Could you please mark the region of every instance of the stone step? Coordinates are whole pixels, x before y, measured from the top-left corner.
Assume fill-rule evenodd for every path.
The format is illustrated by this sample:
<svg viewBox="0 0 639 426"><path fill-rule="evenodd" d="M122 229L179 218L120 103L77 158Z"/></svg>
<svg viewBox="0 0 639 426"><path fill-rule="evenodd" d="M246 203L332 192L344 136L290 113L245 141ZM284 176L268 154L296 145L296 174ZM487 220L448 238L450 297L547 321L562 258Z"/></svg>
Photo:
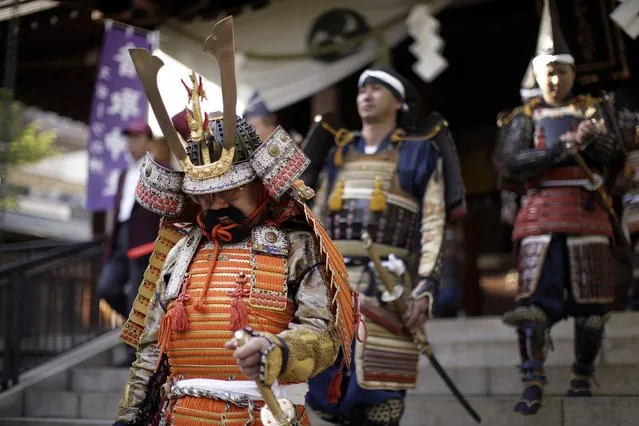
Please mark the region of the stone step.
<svg viewBox="0 0 639 426"><path fill-rule="evenodd" d="M446 319L434 319L428 322L427 327L428 337L434 344L457 343L508 342L513 341L514 332L513 328L503 324L500 317L491 316L489 317L465 317ZM606 326L606 337L615 339L620 338L639 337L639 328L635 326L639 321L639 312L614 312ZM569 318L554 325L552 329L552 338L556 341L572 339L574 327L573 319Z"/></svg>
<svg viewBox="0 0 639 426"><path fill-rule="evenodd" d="M541 411L535 416L522 416L511 411L518 398L487 398L469 398L469 402L482 418L482 424L493 426L599 426L636 426L639 415L639 398L635 397L554 398L547 398ZM438 398L408 395L406 410L401 422L401 426L472 426L477 424L454 398ZM309 410L312 426L329 426L333 424L320 420L316 414Z"/></svg>
<svg viewBox="0 0 639 426"><path fill-rule="evenodd" d="M445 370L462 393L467 396L482 396L486 395L499 396L519 395L521 391L521 383L518 371L513 367L452 367ZM601 365L595 374L595 378L600 386L593 385L593 392L599 396L639 396L639 365L617 366ZM417 389L409 392L417 395L440 396L447 396L451 394L444 382L433 369L423 364L420 371ZM570 377L570 367L546 367L548 384L545 389L547 395L563 396L568 388Z"/></svg>
<svg viewBox="0 0 639 426"><path fill-rule="evenodd" d="M75 368L71 370L71 379L70 390L81 393L100 392L121 392L127 382L129 374L129 370L125 368Z"/></svg>
<svg viewBox="0 0 639 426"><path fill-rule="evenodd" d="M542 425L547 426L576 426L586 424L590 426L625 426L636 425L636 419L639 415L639 397L626 397L622 396L608 397L597 396L592 398L570 398L548 397L541 412L536 417L521 417L511 411L518 397L469 397L469 402L482 418L482 423L494 426ZM39 400L40 409L32 412L23 418L0 418L0 425L36 425L63 424L67 420L66 424L91 425L109 424L115 413L119 394L110 393L74 394L76 415L71 415L63 405L73 406L64 395L43 392ZM407 406L402 425L455 426L473 425L474 423L454 398L408 394ZM311 421L314 426L330 425L320 420L311 410ZM43 403L45 397L52 403ZM27 404L36 402L34 398ZM54 403L59 404L56 411Z"/></svg>
<svg viewBox="0 0 639 426"><path fill-rule="evenodd" d="M443 366L454 367L492 367L515 366L519 361L519 357L514 328L503 325L498 317L490 318L466 318L433 320L427 324L427 333L435 355ZM635 327L639 320L639 312L614 314L607 325L603 347L596 363L606 365L626 365L639 364L639 359L636 355L639 351L639 327ZM557 323L550 332L554 348L549 353L547 366L569 366L574 362L573 335L573 319Z"/></svg>
<svg viewBox="0 0 639 426"><path fill-rule="evenodd" d="M115 392L84 392L34 390L26 390L24 402L24 417L44 418L61 417L91 419L100 419L111 418L115 415L121 395L121 391Z"/></svg>
<svg viewBox="0 0 639 426"><path fill-rule="evenodd" d="M464 395L519 395L521 386L519 374L515 367L450 367L445 369ZM71 386L69 390L80 393L121 393L128 379L128 369L120 368L76 368L71 371ZM593 388L596 394L602 396L616 395L621 396L639 396L639 365L614 366L600 365L594 377L600 385ZM449 391L444 382L425 360L420 367L418 386L412 393L422 395L449 395ZM565 394L570 376L570 367L548 366L546 370L548 381L546 391L548 395L561 396Z"/></svg>

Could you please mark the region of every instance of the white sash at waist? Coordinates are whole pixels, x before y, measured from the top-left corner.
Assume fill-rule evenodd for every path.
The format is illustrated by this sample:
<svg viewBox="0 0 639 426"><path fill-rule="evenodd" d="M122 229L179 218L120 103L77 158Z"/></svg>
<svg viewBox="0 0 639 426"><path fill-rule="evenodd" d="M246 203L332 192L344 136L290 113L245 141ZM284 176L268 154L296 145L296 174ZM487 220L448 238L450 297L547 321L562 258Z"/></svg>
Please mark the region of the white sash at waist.
<svg viewBox="0 0 639 426"><path fill-rule="evenodd" d="M251 400L256 401L262 401L263 399L254 381L246 381L203 379L188 379L178 381L172 386L179 389L192 389L198 391L217 393L227 393L238 399L243 397L247 397ZM289 400L295 405L305 405L305 396L308 391L308 384L304 383L280 385L276 381L271 387L277 399L285 399Z"/></svg>

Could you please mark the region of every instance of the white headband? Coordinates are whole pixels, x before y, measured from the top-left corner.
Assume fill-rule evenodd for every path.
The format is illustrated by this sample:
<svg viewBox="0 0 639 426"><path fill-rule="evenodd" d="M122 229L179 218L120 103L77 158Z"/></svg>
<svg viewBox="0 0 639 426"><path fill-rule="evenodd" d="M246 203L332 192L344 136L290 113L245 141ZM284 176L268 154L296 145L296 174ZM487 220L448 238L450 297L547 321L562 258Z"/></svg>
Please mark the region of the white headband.
<svg viewBox="0 0 639 426"><path fill-rule="evenodd" d="M365 70L361 75L358 82L358 87L361 87L363 83L368 77L372 77L382 81L390 86L394 89L399 93L402 100L406 99L405 98L405 90L404 86L400 80L386 72L379 70Z"/></svg>
<svg viewBox="0 0 639 426"><path fill-rule="evenodd" d="M545 54L534 57L532 61L533 68L537 73L542 68L546 66L551 63L555 63L569 64L573 65L575 62L574 57L569 54L547 55Z"/></svg>

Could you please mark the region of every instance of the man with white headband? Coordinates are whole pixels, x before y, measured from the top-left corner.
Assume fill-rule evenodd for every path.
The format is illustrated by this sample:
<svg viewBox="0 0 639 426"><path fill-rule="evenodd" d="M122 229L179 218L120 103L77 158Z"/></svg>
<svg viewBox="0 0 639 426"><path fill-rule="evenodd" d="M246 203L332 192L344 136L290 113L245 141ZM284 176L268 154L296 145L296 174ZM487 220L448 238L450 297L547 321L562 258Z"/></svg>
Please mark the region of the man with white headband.
<svg viewBox="0 0 639 426"><path fill-rule="evenodd" d="M544 368L549 342L549 331L554 324L571 315L575 320L575 356L568 396L591 396L591 381L595 369L594 362L601 347L604 325L608 317L608 305L614 300L614 283L612 249L613 229L605 202L596 191L603 182L604 173L622 149L612 130L609 117L600 100L587 96L574 96L572 90L575 77L574 60L561 33L555 6L546 0L543 9L536 55L531 62L542 96L529 99L523 106L499 117L500 134L494 157L494 164L502 179L518 183L526 197L514 222L513 238L518 252L519 287L517 295L517 307L504 315L504 323L516 329L521 357L520 369L524 388L522 396L514 409L523 415L537 414L542 405L543 391L546 380Z"/></svg>
<svg viewBox="0 0 639 426"><path fill-rule="evenodd" d="M358 84L357 109L362 122L362 132L352 132L342 128L334 128L325 120L317 128L332 135L336 143L320 176L321 182L315 208L331 237L345 258L351 286L359 293L360 310L363 319L354 347L355 356L351 376L343 378L339 398L326 400L327 389L333 389L335 378L340 376L345 363L340 357L334 366L310 380L307 403L325 419L334 423L387 426L398 425L404 410L405 391L416 386L419 354L407 330L423 328L432 311L439 283L443 239L447 220L463 215L465 206L463 186L457 162L449 176L446 172L443 151L456 162L454 144L446 123L438 114L431 117L427 134L416 134L418 98L415 88L392 68L376 67L362 72ZM395 289L391 292L386 290L361 240L364 230L370 234ZM404 297L408 307L406 316L402 317L394 310L392 301Z"/></svg>

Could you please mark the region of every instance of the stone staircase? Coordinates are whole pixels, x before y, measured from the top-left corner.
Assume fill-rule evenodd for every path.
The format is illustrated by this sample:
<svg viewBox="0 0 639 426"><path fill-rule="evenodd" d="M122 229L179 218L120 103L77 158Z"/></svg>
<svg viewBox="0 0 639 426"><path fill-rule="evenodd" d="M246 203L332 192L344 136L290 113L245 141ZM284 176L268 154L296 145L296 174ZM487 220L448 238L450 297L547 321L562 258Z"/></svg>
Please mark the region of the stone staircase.
<svg viewBox="0 0 639 426"><path fill-rule="evenodd" d="M121 394L128 377L128 369L113 367L125 359L126 351L122 344L87 360L69 369L56 374L29 387L20 394L14 396L12 401L2 401L0 396L0 425L42 426L47 425L74 425L85 426L112 425Z"/></svg>
<svg viewBox="0 0 639 426"><path fill-rule="evenodd" d="M516 366L518 362L514 331L502 325L498 318L463 318L451 320L433 320L428 327L428 332L435 354L463 393L482 417L482 424L493 426L541 425L546 426L622 426L639 425L639 318L639 313L622 313L614 315L608 324L603 350L598 360L597 379L601 386L593 388L597 397L585 399L564 398L573 359L572 342L573 326L570 320L558 324L552 331L554 350L549 355L547 373L549 382L547 389L548 398L540 414L534 417L522 417L512 412L512 408L519 396L520 384ZM119 348L96 357L26 389L21 398L8 408L0 403L0 425L14 426L21 425L38 426L51 425L111 425L127 374L127 369L112 368L115 359L122 356ZM445 385L430 366L423 359L418 388L407 396L407 408L402 425L447 426L463 426L476 424L451 395ZM329 425L311 413L312 425Z"/></svg>

